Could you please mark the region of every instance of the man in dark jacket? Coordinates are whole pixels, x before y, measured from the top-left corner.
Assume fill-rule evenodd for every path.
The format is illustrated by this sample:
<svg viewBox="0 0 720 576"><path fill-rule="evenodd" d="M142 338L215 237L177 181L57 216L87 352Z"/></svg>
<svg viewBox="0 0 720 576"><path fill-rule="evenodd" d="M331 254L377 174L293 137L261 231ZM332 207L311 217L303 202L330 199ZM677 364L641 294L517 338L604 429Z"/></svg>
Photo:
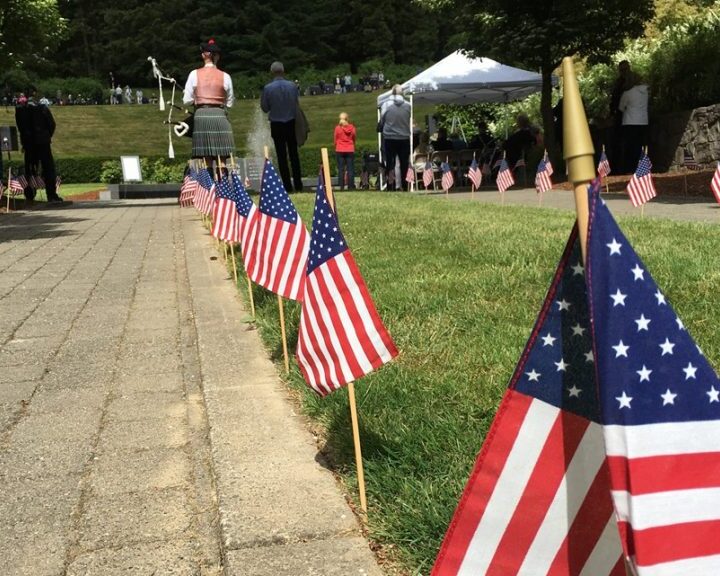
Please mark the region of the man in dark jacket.
<svg viewBox="0 0 720 576"><path fill-rule="evenodd" d="M48 202L53 203L62 202L56 191L56 172L51 147L51 142L56 128L56 124L48 106L36 103L34 96L34 90L30 89L31 97L25 100L21 97L16 108L16 121L25 157L25 175L28 181L28 186L25 190L26 199L32 200L35 196L35 189L32 183L31 176L37 176L41 165L42 175L45 184Z"/></svg>

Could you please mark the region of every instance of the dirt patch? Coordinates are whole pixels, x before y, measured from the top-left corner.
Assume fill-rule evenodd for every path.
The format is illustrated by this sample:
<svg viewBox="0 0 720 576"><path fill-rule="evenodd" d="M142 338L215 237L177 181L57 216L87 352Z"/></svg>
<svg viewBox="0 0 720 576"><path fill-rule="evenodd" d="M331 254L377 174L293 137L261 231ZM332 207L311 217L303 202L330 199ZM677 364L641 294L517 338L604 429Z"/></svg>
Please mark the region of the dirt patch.
<svg viewBox="0 0 720 576"><path fill-rule="evenodd" d="M688 171L653 174L653 179L658 195L692 196L713 199L714 197L710 188L710 183L713 177L714 170L703 170L699 171ZM610 192L622 193L626 191L627 185L632 175L623 175L615 176L611 175L602 181L604 186L606 182ZM568 181L553 186L558 189L571 190L572 186Z"/></svg>

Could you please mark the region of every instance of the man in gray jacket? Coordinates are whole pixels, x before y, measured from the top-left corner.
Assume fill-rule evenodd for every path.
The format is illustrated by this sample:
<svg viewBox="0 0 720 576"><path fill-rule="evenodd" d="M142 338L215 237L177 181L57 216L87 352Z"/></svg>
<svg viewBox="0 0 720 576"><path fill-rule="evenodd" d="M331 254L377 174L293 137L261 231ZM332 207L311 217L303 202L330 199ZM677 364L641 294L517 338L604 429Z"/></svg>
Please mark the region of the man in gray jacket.
<svg viewBox="0 0 720 576"><path fill-rule="evenodd" d="M407 190L405 178L408 169L410 154L410 133L411 105L403 98L403 88L399 85L395 85L392 90L392 95L388 101L384 103L381 112L382 133L384 142L386 171L394 171L398 156L400 163L400 178L402 189ZM396 189L401 188L396 182Z"/></svg>

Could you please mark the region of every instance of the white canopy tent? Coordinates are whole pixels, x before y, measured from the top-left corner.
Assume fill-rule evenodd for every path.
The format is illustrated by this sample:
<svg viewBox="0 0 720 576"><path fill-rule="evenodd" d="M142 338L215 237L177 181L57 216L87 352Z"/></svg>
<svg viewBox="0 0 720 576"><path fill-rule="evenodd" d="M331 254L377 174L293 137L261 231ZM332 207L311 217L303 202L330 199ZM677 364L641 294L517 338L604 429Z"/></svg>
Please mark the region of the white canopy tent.
<svg viewBox="0 0 720 576"><path fill-rule="evenodd" d="M504 65L491 59L483 57L471 58L459 50L451 54L402 84L404 94L408 96L412 108L415 102L434 104L469 104L477 102L508 102L523 98L542 89L542 78L540 74ZM379 120L383 104L391 98L391 90L378 96L377 100ZM378 135L378 145L381 149L381 135ZM553 76L553 84L557 84L557 78ZM410 149L413 150L412 131Z"/></svg>

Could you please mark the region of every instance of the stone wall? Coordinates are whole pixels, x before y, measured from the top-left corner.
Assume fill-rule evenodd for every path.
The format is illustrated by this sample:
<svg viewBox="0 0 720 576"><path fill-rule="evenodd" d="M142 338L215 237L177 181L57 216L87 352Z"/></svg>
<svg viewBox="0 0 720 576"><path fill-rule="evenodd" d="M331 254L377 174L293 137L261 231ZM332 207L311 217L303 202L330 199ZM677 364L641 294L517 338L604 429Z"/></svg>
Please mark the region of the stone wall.
<svg viewBox="0 0 720 576"><path fill-rule="evenodd" d="M717 104L692 110L652 117L650 127L650 154L655 172L662 172L676 170L682 167L684 150L688 150L703 168L714 168L715 164L720 158L720 104Z"/></svg>

